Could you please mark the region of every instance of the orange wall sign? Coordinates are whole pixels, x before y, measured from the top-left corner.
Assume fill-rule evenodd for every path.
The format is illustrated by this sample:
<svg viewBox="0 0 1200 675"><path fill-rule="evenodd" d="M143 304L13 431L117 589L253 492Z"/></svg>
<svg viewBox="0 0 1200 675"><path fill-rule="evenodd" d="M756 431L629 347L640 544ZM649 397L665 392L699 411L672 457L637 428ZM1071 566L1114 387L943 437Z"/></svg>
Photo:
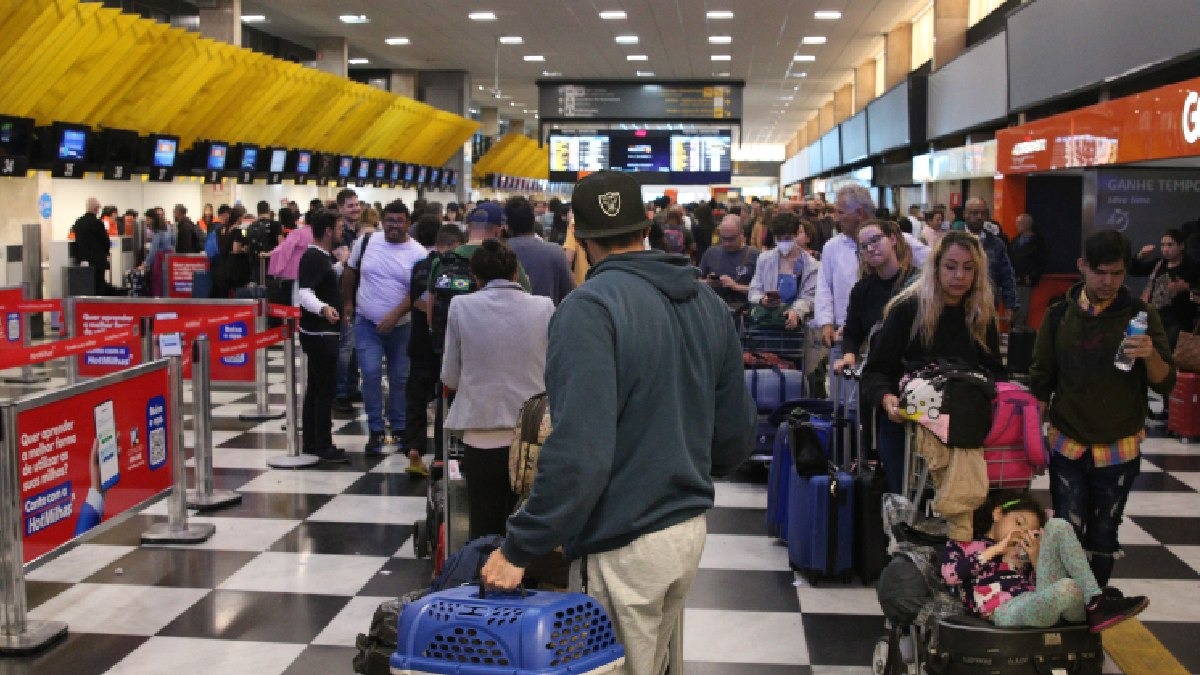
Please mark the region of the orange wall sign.
<svg viewBox="0 0 1200 675"><path fill-rule="evenodd" d="M1015 174L1066 168L1097 166L1200 155L1200 77L1134 95L1089 106L997 132L999 173Z"/></svg>

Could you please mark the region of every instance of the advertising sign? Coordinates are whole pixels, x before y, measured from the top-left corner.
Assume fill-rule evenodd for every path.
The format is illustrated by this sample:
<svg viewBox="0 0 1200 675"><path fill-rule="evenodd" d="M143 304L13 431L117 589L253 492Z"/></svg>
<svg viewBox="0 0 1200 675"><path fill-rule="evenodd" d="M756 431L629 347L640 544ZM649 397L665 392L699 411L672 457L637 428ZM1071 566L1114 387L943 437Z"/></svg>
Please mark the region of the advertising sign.
<svg viewBox="0 0 1200 675"><path fill-rule="evenodd" d="M1193 156L1200 153L1200 77L1133 95L1084 107L997 132L999 170L1006 174L1042 171L1064 168L1098 166Z"/></svg>
<svg viewBox="0 0 1200 675"><path fill-rule="evenodd" d="M203 254L188 254L168 253L165 257L165 262L168 287L168 297L175 298L192 298L193 273L209 271L209 261L207 256Z"/></svg>
<svg viewBox="0 0 1200 675"><path fill-rule="evenodd" d="M14 445L19 459L20 496L24 562L28 563L118 514L136 506L171 486L171 470L168 452L170 409L170 384L166 362L158 362L71 389L35 397L17 405Z"/></svg>
<svg viewBox="0 0 1200 675"><path fill-rule="evenodd" d="M257 305L251 302L215 301L107 301L77 297L74 315L74 335L89 335L114 329L138 325L144 316L164 320L180 319L186 323L182 330L184 342L183 358L184 377L191 377L191 341L201 333L207 335L212 344L239 339L248 335L257 313ZM126 345L113 345L87 352L79 357L78 372L81 377L97 377L125 369L143 362L142 346L139 340ZM216 359L211 364L212 381L251 383L255 381L255 353ZM229 321L212 325L204 319L215 316L229 317Z"/></svg>
<svg viewBox="0 0 1200 675"><path fill-rule="evenodd" d="M0 348L17 347L22 347L22 327L21 314L16 307L23 301L23 289L19 287L0 288L0 309L3 313L4 324L5 328L3 339L0 339Z"/></svg>
<svg viewBox="0 0 1200 675"><path fill-rule="evenodd" d="M1114 169L1099 170L1096 175L1096 200L1094 229L1115 229L1124 233L1131 241L1135 253L1146 244L1158 245L1163 232L1168 228L1192 220L1200 209L1200 171L1185 169L1154 170L1150 169Z"/></svg>

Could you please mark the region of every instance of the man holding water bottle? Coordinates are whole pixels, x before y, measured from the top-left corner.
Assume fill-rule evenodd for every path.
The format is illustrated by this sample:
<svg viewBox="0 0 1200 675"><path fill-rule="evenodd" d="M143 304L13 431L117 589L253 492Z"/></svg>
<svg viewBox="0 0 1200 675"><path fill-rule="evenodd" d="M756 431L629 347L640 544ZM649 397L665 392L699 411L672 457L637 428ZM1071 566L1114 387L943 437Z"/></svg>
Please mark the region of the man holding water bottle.
<svg viewBox="0 0 1200 675"><path fill-rule="evenodd" d="M1140 444L1145 435L1145 421L1148 411L1148 387L1166 398L1175 384L1175 370L1166 334L1157 311L1130 293L1122 283L1132 256L1129 239L1116 230L1103 230L1086 237L1083 257L1076 262L1084 281L1068 290L1066 298L1046 311L1038 334L1030 377L1031 390L1041 403L1042 420L1049 422L1050 484L1055 516L1069 520L1083 545L1098 583L1103 587L1111 577L1115 559L1122 555L1117 535L1128 495L1140 468Z"/></svg>

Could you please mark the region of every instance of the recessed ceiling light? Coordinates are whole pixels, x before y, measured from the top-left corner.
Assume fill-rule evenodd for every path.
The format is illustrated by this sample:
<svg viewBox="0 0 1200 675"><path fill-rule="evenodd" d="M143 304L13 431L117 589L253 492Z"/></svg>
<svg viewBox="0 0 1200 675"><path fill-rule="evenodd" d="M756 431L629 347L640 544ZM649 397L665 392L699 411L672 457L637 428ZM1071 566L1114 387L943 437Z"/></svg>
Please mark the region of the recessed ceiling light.
<svg viewBox="0 0 1200 675"><path fill-rule="evenodd" d="M544 55L526 55L522 58L527 62L544 62L545 60Z"/></svg>
<svg viewBox="0 0 1200 675"><path fill-rule="evenodd" d="M385 44L392 46L396 46L409 45L411 42L409 38L405 37L394 37L385 39Z"/></svg>
<svg viewBox="0 0 1200 675"><path fill-rule="evenodd" d="M341 22L349 24L362 24L369 23L369 18L365 15L341 15L339 18Z"/></svg>
<svg viewBox="0 0 1200 675"><path fill-rule="evenodd" d="M732 11L724 10L713 10L706 13L707 18L710 20L728 20L734 18L734 14Z"/></svg>
<svg viewBox="0 0 1200 675"><path fill-rule="evenodd" d="M731 55L723 54L715 54L711 56L711 61L731 61Z"/></svg>
<svg viewBox="0 0 1200 675"><path fill-rule="evenodd" d="M797 91L801 88L799 87L801 86L797 85L793 87L793 91Z"/></svg>
<svg viewBox="0 0 1200 675"><path fill-rule="evenodd" d="M599 17L604 20L622 20L626 19L626 12L619 10L612 10L610 11L603 11L599 12Z"/></svg>
<svg viewBox="0 0 1200 675"><path fill-rule="evenodd" d="M638 77L654 77L655 73L651 71L644 71L639 70L635 72Z"/></svg>
<svg viewBox="0 0 1200 675"><path fill-rule="evenodd" d="M780 95L779 100L784 101L791 101L795 98L794 97L790 95L785 95L787 96L781 96Z"/></svg>
<svg viewBox="0 0 1200 675"><path fill-rule="evenodd" d="M807 76L807 72L794 72L790 75L793 77L800 78L806 78Z"/></svg>
<svg viewBox="0 0 1200 675"><path fill-rule="evenodd" d="M815 62L816 58L815 56L811 55L798 54L794 56L794 61L799 62Z"/></svg>
<svg viewBox="0 0 1200 675"><path fill-rule="evenodd" d="M839 11L833 10L819 10L814 12L814 18L818 20L837 20L841 18L843 14Z"/></svg>
<svg viewBox="0 0 1200 675"><path fill-rule="evenodd" d="M721 72L719 73L714 73L714 76L719 77L730 77L730 73L728 72Z"/></svg>
<svg viewBox="0 0 1200 675"><path fill-rule="evenodd" d="M352 65L365 65L370 63L369 59L365 58L351 58L347 60L347 64Z"/></svg>
<svg viewBox="0 0 1200 675"><path fill-rule="evenodd" d="M509 45L517 45L525 43L521 36L502 36L498 39L500 44Z"/></svg>
<svg viewBox="0 0 1200 675"><path fill-rule="evenodd" d="M637 61L648 61L648 55L627 55L627 60L632 62Z"/></svg>
<svg viewBox="0 0 1200 675"><path fill-rule="evenodd" d="M248 15L241 15L241 21L245 23L263 23L267 21L266 15L256 14L252 14Z"/></svg>
<svg viewBox="0 0 1200 675"><path fill-rule="evenodd" d="M477 86L478 90L482 91L486 88L482 84Z"/></svg>
<svg viewBox="0 0 1200 675"><path fill-rule="evenodd" d="M496 20L496 16L494 12L488 11L479 11L475 12L472 12L468 14L469 19L476 21L492 21Z"/></svg>
<svg viewBox="0 0 1200 675"><path fill-rule="evenodd" d="M621 44L638 44L639 40L638 36L634 35L619 35L615 37L616 43Z"/></svg>
<svg viewBox="0 0 1200 675"><path fill-rule="evenodd" d="M559 77L563 74L561 72L553 71L546 71L542 71L542 76L547 77Z"/></svg>
<svg viewBox="0 0 1200 675"><path fill-rule="evenodd" d="M510 106L516 107L516 103L514 102L510 102Z"/></svg>
<svg viewBox="0 0 1200 675"><path fill-rule="evenodd" d="M475 108L472 108L468 110L470 114L479 114L479 110Z"/></svg>
<svg viewBox="0 0 1200 675"><path fill-rule="evenodd" d="M732 41L732 37L727 35L716 35L707 37L710 44L730 44Z"/></svg>
<svg viewBox="0 0 1200 675"><path fill-rule="evenodd" d="M802 38L802 44L807 45L821 45L826 44L827 40L826 36L806 36Z"/></svg>

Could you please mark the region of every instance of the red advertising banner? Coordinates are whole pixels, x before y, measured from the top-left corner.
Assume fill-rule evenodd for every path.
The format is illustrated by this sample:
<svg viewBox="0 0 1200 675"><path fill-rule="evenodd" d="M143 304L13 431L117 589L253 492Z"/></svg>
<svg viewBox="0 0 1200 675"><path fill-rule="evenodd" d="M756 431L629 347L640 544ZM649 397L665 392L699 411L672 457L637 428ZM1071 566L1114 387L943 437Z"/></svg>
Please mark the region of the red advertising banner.
<svg viewBox="0 0 1200 675"><path fill-rule="evenodd" d="M115 345L129 344L137 339L137 332L132 326L91 335L45 343L25 349L0 350L0 369L4 369L41 363L55 359L71 356Z"/></svg>
<svg viewBox="0 0 1200 675"><path fill-rule="evenodd" d="M13 435L19 460L24 562L28 563L170 487L172 478L168 449L171 413L169 370L164 361L124 374L75 394L54 393L18 404ZM40 404L38 398L49 399Z"/></svg>
<svg viewBox="0 0 1200 675"><path fill-rule="evenodd" d="M270 304L268 308L268 315L273 318L290 319L300 320L301 316L301 309L295 306L289 305Z"/></svg>
<svg viewBox="0 0 1200 675"><path fill-rule="evenodd" d="M191 341L201 333L207 335L212 345L241 339L253 333L258 304L236 304L232 301L100 300L77 297L74 312L74 335L87 335L138 324L143 317L152 317L165 322L174 320L195 321L194 328L188 323L182 328L184 377L191 377ZM78 374L84 377L97 377L128 368L144 361L140 340L127 345L107 347L87 352L79 358ZM212 359L210 370L212 381L251 383L255 381L255 353ZM208 325L206 320L215 315L229 317L228 321L215 325Z"/></svg>
<svg viewBox="0 0 1200 675"><path fill-rule="evenodd" d="M205 254L189 254L167 253L164 260L167 277L167 297L174 298L192 298L193 276L195 272L205 272L209 270L209 260Z"/></svg>

